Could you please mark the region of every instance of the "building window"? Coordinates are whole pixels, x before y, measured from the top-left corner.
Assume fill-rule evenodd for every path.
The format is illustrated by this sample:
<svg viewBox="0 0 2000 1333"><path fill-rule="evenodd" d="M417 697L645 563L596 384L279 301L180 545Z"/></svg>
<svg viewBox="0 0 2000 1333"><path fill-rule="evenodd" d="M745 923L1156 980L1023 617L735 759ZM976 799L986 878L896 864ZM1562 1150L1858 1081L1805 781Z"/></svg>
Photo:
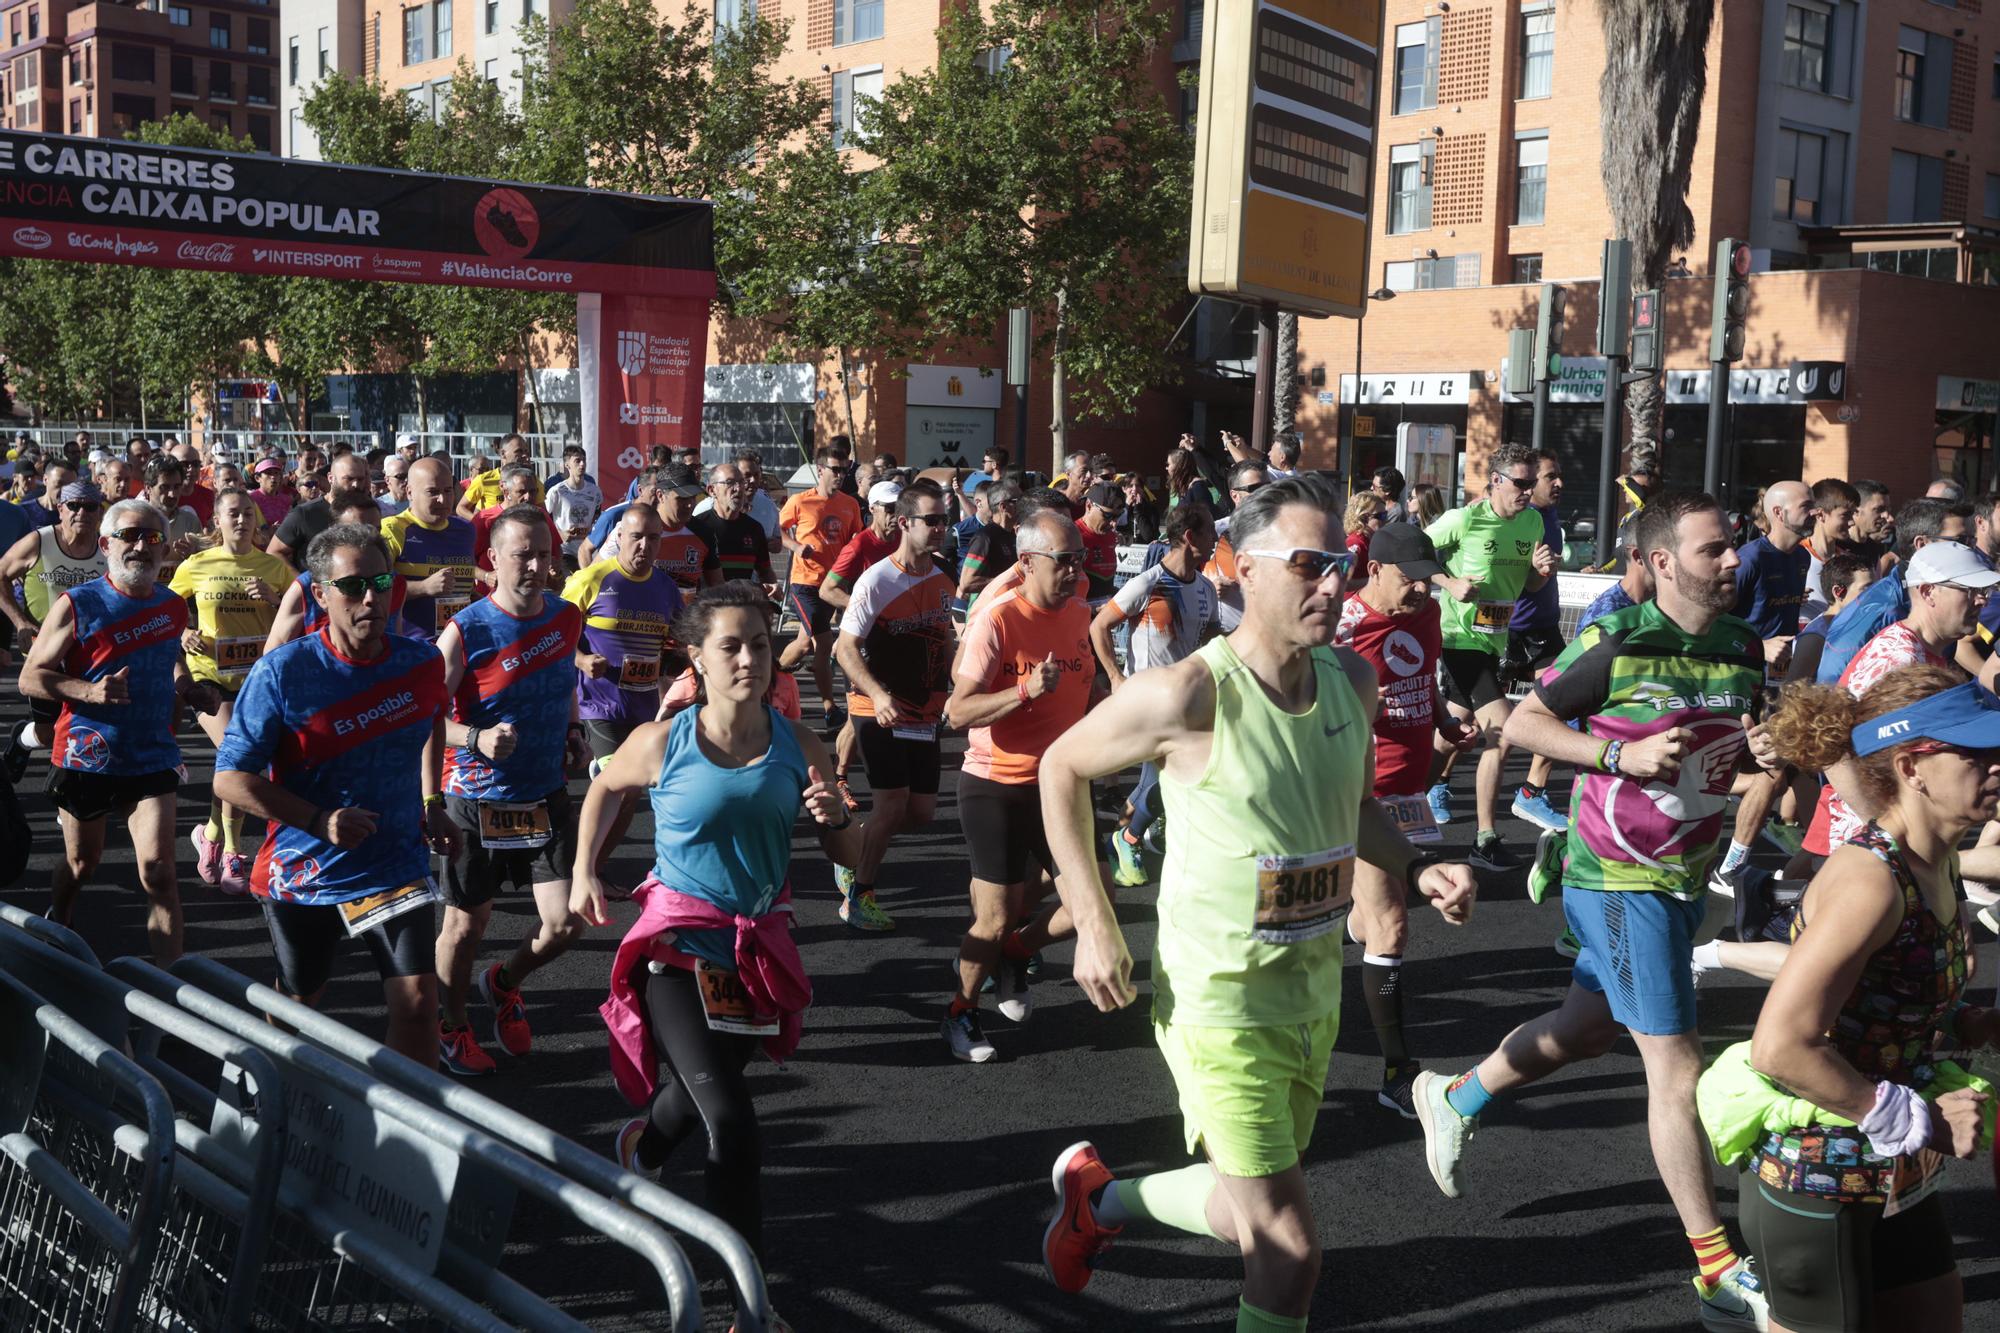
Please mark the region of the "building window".
<svg viewBox="0 0 2000 1333"><path fill-rule="evenodd" d="M430 102L428 85L421 83L404 89L405 96L419 113L428 116L430 109Z"/></svg>
<svg viewBox="0 0 2000 1333"><path fill-rule="evenodd" d="M1952 38L1908 27L1900 27L1894 77L1893 110L1898 119L1943 128L1946 123L1953 44Z"/></svg>
<svg viewBox="0 0 2000 1333"><path fill-rule="evenodd" d="M494 35L498 33L500 24L500 7L499 0L485 0L483 32L487 35Z"/></svg>
<svg viewBox="0 0 2000 1333"><path fill-rule="evenodd" d="M84 80L81 48L72 48L68 54L68 83L77 84Z"/></svg>
<svg viewBox="0 0 2000 1333"><path fill-rule="evenodd" d="M328 42L328 29L323 27L318 30L318 58L317 69L318 75L322 77L331 71L331 54Z"/></svg>
<svg viewBox="0 0 2000 1333"><path fill-rule="evenodd" d="M1988 173L1984 179L1984 215L1989 218L2000 218L2000 175Z"/></svg>
<svg viewBox="0 0 2000 1333"><path fill-rule="evenodd" d="M499 83L498 64L498 58L488 59L484 62L483 76L490 85L497 87Z"/></svg>
<svg viewBox="0 0 2000 1333"><path fill-rule="evenodd" d="M225 15L211 14L210 19L209 44L212 49L230 50L231 42L230 19Z"/></svg>
<svg viewBox="0 0 2000 1333"><path fill-rule="evenodd" d="M83 116L81 99L71 99L69 103L69 134L78 135L83 133ZM1991 192L1991 182L1995 179L1989 176L1989 195Z"/></svg>
<svg viewBox="0 0 2000 1333"><path fill-rule="evenodd" d="M181 5L169 5L167 11L170 24L174 26L191 26L191 9Z"/></svg>
<svg viewBox="0 0 2000 1333"><path fill-rule="evenodd" d="M270 19L246 18L246 50L255 54L269 54L270 44Z"/></svg>
<svg viewBox="0 0 2000 1333"><path fill-rule="evenodd" d="M208 97L212 100L234 101L233 70L229 63L222 61L211 61L208 88Z"/></svg>
<svg viewBox="0 0 2000 1333"><path fill-rule="evenodd" d="M271 124L269 116L253 115L247 118L248 137L257 151L268 153L273 151Z"/></svg>
<svg viewBox="0 0 2000 1333"><path fill-rule="evenodd" d="M287 63L287 86L297 86L299 81L300 61L300 50L298 37L288 38Z"/></svg>
<svg viewBox="0 0 2000 1333"><path fill-rule="evenodd" d="M433 81L430 87L432 114L434 119L441 121L447 117L450 109L451 83L449 79Z"/></svg>
<svg viewBox="0 0 2000 1333"><path fill-rule="evenodd" d="M424 6L403 10L404 33L403 38L403 64L409 65L423 62L426 58L426 32L428 15Z"/></svg>
<svg viewBox="0 0 2000 1333"><path fill-rule="evenodd" d="M9 30L9 46L20 46L22 39L22 16L17 12L10 17Z"/></svg>
<svg viewBox="0 0 2000 1333"><path fill-rule="evenodd" d="M151 48L114 44L111 48L112 76L118 80L151 84L155 76L154 52Z"/></svg>
<svg viewBox="0 0 2000 1333"><path fill-rule="evenodd" d="M1845 134L1781 126L1777 134L1773 210L1774 218L1801 224L1832 224L1841 220L1846 142Z"/></svg>
<svg viewBox="0 0 2000 1333"><path fill-rule="evenodd" d="M26 17L27 29L27 40L32 41L38 39L41 34L40 17L39 7L31 5L27 9Z"/></svg>
<svg viewBox="0 0 2000 1333"><path fill-rule="evenodd" d="M1524 9L1521 45L1521 77L1519 97L1523 99L1544 98L1551 95L1555 33L1555 12L1552 4L1542 4Z"/></svg>
<svg viewBox="0 0 2000 1333"><path fill-rule="evenodd" d="M1397 144L1389 149L1389 231L1391 235L1428 230L1431 224L1431 141L1427 139L1420 143Z"/></svg>
<svg viewBox="0 0 2000 1333"><path fill-rule="evenodd" d="M1469 254L1384 263L1384 285L1395 291L1437 290L1479 286L1479 254Z"/></svg>
<svg viewBox="0 0 2000 1333"><path fill-rule="evenodd" d="M124 132L134 129L140 124L154 120L156 116L155 102L152 96L121 93L115 93L111 99L111 113L114 128Z"/></svg>
<svg viewBox="0 0 2000 1333"><path fill-rule="evenodd" d="M433 58L448 58L452 53L452 9L451 0L435 0L432 6L434 42L432 48Z"/></svg>
<svg viewBox="0 0 2000 1333"><path fill-rule="evenodd" d="M1540 225L1545 221L1548 151L1547 131L1531 131L1518 133L1516 141L1517 164L1516 225Z"/></svg>
<svg viewBox="0 0 2000 1333"><path fill-rule="evenodd" d="M834 44L839 45L881 38L883 32L883 0L834 0Z"/></svg>
<svg viewBox="0 0 2000 1333"><path fill-rule="evenodd" d="M20 92L37 89L39 85L39 61L36 56L30 55L17 60L14 65L13 88L17 96Z"/></svg>
<svg viewBox="0 0 2000 1333"><path fill-rule="evenodd" d="M755 19L756 11L756 0L715 0L715 29L719 31L740 26Z"/></svg>
<svg viewBox="0 0 2000 1333"><path fill-rule="evenodd" d="M1440 18L1433 17L1420 22L1396 26L1394 114L1403 114L1436 106L1438 63L1441 22Z"/></svg>
<svg viewBox="0 0 2000 1333"><path fill-rule="evenodd" d="M1543 256L1537 252L1533 254L1516 254L1512 260L1512 282L1519 284L1532 284L1541 282L1543 267Z"/></svg>
<svg viewBox="0 0 2000 1333"><path fill-rule="evenodd" d="M524 22L536 16L537 10L536 5L538 0L522 0L522 21Z"/></svg>
<svg viewBox="0 0 2000 1333"><path fill-rule="evenodd" d="M301 110L294 108L288 112L286 150L288 154L296 156L301 154L300 139L303 126Z"/></svg>
<svg viewBox="0 0 2000 1333"><path fill-rule="evenodd" d="M264 105L271 105L271 70L264 66L250 66L246 72L246 92L245 99L249 104Z"/></svg>
<svg viewBox="0 0 2000 1333"><path fill-rule="evenodd" d="M833 146L837 149L850 145L858 126L860 102L878 102L882 93L883 72L879 66L872 69L835 72L833 76Z"/></svg>
<svg viewBox="0 0 2000 1333"><path fill-rule="evenodd" d="M1890 157L1890 176L1886 221L1892 224L1943 220L1943 158L1892 150Z"/></svg>
<svg viewBox="0 0 2000 1333"><path fill-rule="evenodd" d="M197 94L194 57L174 52L170 59L170 89L173 96L195 98Z"/></svg>
<svg viewBox="0 0 2000 1333"><path fill-rule="evenodd" d="M1787 4L1781 65L1781 82L1788 86L1815 91L1825 91L1827 87L1830 13L1817 4Z"/></svg>

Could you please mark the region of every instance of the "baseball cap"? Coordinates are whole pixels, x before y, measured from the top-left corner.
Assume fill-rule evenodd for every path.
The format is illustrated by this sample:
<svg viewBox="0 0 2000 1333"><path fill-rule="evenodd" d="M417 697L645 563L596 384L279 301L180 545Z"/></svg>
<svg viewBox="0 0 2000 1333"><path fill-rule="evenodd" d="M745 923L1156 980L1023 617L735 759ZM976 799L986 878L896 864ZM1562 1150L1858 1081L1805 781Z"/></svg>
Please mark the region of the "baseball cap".
<svg viewBox="0 0 2000 1333"><path fill-rule="evenodd" d="M1395 566L1404 576L1414 579L1438 577L1445 572L1438 558L1434 543L1419 526L1409 523L1386 524L1368 539L1368 559Z"/></svg>
<svg viewBox="0 0 2000 1333"><path fill-rule="evenodd" d="M705 493L699 477L693 469L683 464L670 464L660 470L658 488L663 492L690 498Z"/></svg>
<svg viewBox="0 0 2000 1333"><path fill-rule="evenodd" d="M87 480L79 480L65 485L58 494L58 503L101 503L104 498L103 493L96 484Z"/></svg>
<svg viewBox="0 0 2000 1333"><path fill-rule="evenodd" d="M871 508L895 504L903 489L900 483L893 481L881 481L872 485L868 493L868 503Z"/></svg>
<svg viewBox="0 0 2000 1333"><path fill-rule="evenodd" d="M419 447L420 443L419 436L409 431L396 435L396 447L401 448L407 446L413 448Z"/></svg>
<svg viewBox="0 0 2000 1333"><path fill-rule="evenodd" d="M1975 682L1967 682L1929 696L1905 708L1872 718L1853 729L1851 737L1856 756L1864 757L1912 740L1929 739L1976 750L2000 749L2000 698Z"/></svg>
<svg viewBox="0 0 2000 1333"><path fill-rule="evenodd" d="M1086 494L1087 502L1107 509L1120 510L1124 508L1125 501L1122 487L1112 482L1096 482L1089 487Z"/></svg>
<svg viewBox="0 0 2000 1333"><path fill-rule="evenodd" d="M967 498L972 498L980 485L993 480L992 475L984 471L974 471L966 475L961 486L962 494Z"/></svg>
<svg viewBox="0 0 2000 1333"><path fill-rule="evenodd" d="M258 461L253 468L253 473L261 473L277 471L282 472L285 465L277 458L267 457Z"/></svg>
<svg viewBox="0 0 2000 1333"><path fill-rule="evenodd" d="M1933 540L1913 555L1904 579L1907 588L1939 584L1951 584L1970 589L1988 588L2000 583L2000 575L1981 554L1970 547L1955 541Z"/></svg>
<svg viewBox="0 0 2000 1333"><path fill-rule="evenodd" d="M111 461L113 456L109 451L101 447L93 447L89 453L88 461L93 464Z"/></svg>

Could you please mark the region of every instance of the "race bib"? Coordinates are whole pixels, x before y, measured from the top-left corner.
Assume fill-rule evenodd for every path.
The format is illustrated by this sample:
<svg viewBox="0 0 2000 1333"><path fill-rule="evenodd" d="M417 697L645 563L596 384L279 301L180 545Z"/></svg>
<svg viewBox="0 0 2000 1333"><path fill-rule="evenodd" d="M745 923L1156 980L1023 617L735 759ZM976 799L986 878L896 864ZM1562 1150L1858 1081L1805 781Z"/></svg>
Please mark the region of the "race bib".
<svg viewBox="0 0 2000 1333"><path fill-rule="evenodd" d="M466 609L470 603L470 597L456 596L440 597L435 600L435 626L441 632L444 626L448 623L460 612Z"/></svg>
<svg viewBox="0 0 2000 1333"><path fill-rule="evenodd" d="M522 803L480 802L478 806L479 832L482 847L489 849L539 848L547 843L552 835L550 815L546 802Z"/></svg>
<svg viewBox="0 0 2000 1333"><path fill-rule="evenodd" d="M698 960L696 970L707 1026L713 1031L754 1036L772 1036L779 1031L777 1016L766 1017L755 1014L746 990L735 972L712 964L705 960Z"/></svg>
<svg viewBox="0 0 2000 1333"><path fill-rule="evenodd" d="M1509 630L1515 603L1509 602L1480 602L1476 604L1472 626L1474 632L1486 634L1505 634Z"/></svg>
<svg viewBox="0 0 2000 1333"><path fill-rule="evenodd" d="M409 883L396 889L337 904L349 936L358 936L401 915L430 905L436 897L435 889L428 880Z"/></svg>
<svg viewBox="0 0 2000 1333"><path fill-rule="evenodd" d="M261 656L265 640L262 636L224 637L216 640L215 659L219 673L227 677L240 677L247 674L253 664Z"/></svg>
<svg viewBox="0 0 2000 1333"><path fill-rule="evenodd" d="M1882 1216L1886 1219L1910 1208L1935 1192L1941 1183L1943 1155L1933 1150L1926 1148L1897 1160L1884 1201Z"/></svg>
<svg viewBox="0 0 2000 1333"><path fill-rule="evenodd" d="M618 682L620 690L652 690L657 688L660 675L660 660L656 657L626 658L620 667Z"/></svg>
<svg viewBox="0 0 2000 1333"><path fill-rule="evenodd" d="M1441 833L1426 796L1417 794L1379 797L1378 802L1395 823L1397 828L1412 844L1430 844L1441 842Z"/></svg>
<svg viewBox="0 0 2000 1333"><path fill-rule="evenodd" d="M923 724L909 724L899 725L892 728L892 736L898 739L927 743L936 743L939 737L939 724L934 722Z"/></svg>
<svg viewBox="0 0 2000 1333"><path fill-rule="evenodd" d="M1319 937L1337 928L1347 914L1355 848L1351 845L1297 856L1261 855L1254 858L1257 881L1256 913L1251 935L1259 941L1276 944L1295 944Z"/></svg>

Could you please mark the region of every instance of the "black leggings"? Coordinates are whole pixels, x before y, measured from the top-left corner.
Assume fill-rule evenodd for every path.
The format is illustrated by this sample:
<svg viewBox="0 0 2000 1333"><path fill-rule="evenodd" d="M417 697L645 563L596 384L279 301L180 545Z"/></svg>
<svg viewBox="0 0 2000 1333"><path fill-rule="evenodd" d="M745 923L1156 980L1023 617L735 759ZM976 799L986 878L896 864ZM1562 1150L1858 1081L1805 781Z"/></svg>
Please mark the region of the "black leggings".
<svg viewBox="0 0 2000 1333"><path fill-rule="evenodd" d="M694 973L679 966L645 974L645 1004L651 1036L667 1071L650 1106L648 1124L637 1145L640 1165L657 1169L698 1124L707 1130L706 1194L708 1208L735 1229L761 1258L761 1137L751 1092L743 1071L760 1046L761 1038L710 1030Z"/></svg>

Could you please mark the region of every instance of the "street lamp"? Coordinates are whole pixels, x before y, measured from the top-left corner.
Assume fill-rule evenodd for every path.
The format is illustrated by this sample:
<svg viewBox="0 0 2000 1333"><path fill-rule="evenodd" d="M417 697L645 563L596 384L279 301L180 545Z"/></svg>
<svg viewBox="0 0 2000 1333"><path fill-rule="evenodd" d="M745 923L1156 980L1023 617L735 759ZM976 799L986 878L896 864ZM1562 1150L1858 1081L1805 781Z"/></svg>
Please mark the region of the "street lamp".
<svg viewBox="0 0 2000 1333"><path fill-rule="evenodd" d="M1352 495L1356 455L1359 443L1358 424L1363 395L1363 340L1366 306L1356 322L1355 394L1350 415L1350 435L1343 468L1343 489ZM1385 301L1394 299L1399 294L1393 289L1383 286L1368 294L1368 300Z"/></svg>

